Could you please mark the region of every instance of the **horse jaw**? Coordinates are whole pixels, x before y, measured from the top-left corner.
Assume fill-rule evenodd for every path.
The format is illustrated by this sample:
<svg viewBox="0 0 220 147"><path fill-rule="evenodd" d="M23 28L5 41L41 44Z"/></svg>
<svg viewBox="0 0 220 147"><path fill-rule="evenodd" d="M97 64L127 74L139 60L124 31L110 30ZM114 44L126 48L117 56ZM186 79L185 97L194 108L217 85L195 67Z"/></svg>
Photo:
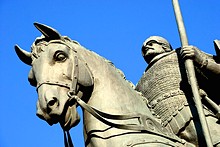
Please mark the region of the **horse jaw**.
<svg viewBox="0 0 220 147"><path fill-rule="evenodd" d="M80 120L80 117L77 111L76 106L77 108L76 104L67 107L66 111L64 110L61 116L55 116L57 117L57 121L53 121L51 120L51 116L46 113L45 114L39 106L39 101L37 104L37 115L40 119L45 120L51 127L54 123L55 124L59 122L61 127L64 128L62 129L67 131L70 130L70 129L78 124Z"/></svg>
<svg viewBox="0 0 220 147"><path fill-rule="evenodd" d="M77 125L79 123L80 119L80 117L77 111L76 107L77 107L75 103L74 105L70 106L68 106L67 111L64 113L62 118L60 122L59 122L61 126L63 129L64 130L68 131L69 130L73 127Z"/></svg>

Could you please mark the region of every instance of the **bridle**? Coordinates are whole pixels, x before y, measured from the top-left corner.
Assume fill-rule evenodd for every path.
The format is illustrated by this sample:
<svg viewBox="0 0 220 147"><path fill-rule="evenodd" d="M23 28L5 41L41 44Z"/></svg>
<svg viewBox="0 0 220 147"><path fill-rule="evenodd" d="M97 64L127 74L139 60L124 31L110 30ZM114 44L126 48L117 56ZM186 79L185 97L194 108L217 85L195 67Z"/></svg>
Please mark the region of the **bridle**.
<svg viewBox="0 0 220 147"><path fill-rule="evenodd" d="M45 81L37 84L37 90L41 85L45 84L54 85L68 88L69 90L67 93L69 99L68 101L70 102L74 100L80 106L96 118L102 122L112 127L114 127L120 129L131 130L148 133L153 134L164 137L177 142L184 143L185 143L185 140L179 138L175 135L174 134L169 132L166 128L161 128L161 124L158 122L153 118L147 115L140 114L120 115L114 115L103 112L85 103L78 94L79 92L77 85L78 85L79 73L79 60L77 54L78 53L74 50L75 53L74 57L74 61L73 68L71 76L72 76L72 82L69 84L64 83L57 81ZM64 139L65 147L73 147L73 145L69 131L67 131L63 130L64 134ZM137 119L139 123L140 124L122 124L109 121L110 120L130 120L132 119Z"/></svg>
<svg viewBox="0 0 220 147"><path fill-rule="evenodd" d="M77 91L77 86L79 74L78 58L75 54L74 59L74 67L72 68L76 70L72 70L72 83L70 83L70 84L58 81L54 81L48 80L37 83L36 88L37 89L39 89L41 86L45 84L50 85L56 85L56 86L68 88L69 90L67 94L69 97L70 99L70 95L77 95L78 89ZM63 128L64 137L64 141L65 147L73 147L72 139L71 138L70 134L68 130L64 130ZM54 42L61 43L65 45L69 48L75 52L78 52L72 48L64 41L60 40L55 40L57 41L50 41L54 43ZM39 55L38 57L40 57Z"/></svg>

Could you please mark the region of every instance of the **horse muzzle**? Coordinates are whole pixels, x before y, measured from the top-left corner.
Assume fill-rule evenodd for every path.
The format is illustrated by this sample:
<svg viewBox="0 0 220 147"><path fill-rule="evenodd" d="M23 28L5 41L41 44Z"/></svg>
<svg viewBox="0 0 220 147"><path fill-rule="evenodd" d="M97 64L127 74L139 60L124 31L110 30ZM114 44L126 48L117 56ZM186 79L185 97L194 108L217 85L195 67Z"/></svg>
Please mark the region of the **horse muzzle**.
<svg viewBox="0 0 220 147"><path fill-rule="evenodd" d="M70 101L65 88L57 86L51 86L50 84L50 88L47 88L47 85L41 85L43 86L38 89L38 94L39 98L37 104L37 116L42 119L46 121L49 125L54 125L52 124L60 123L61 127L65 130L69 130L70 129L79 123L80 118L79 116L76 108L77 106L76 102L72 100Z"/></svg>

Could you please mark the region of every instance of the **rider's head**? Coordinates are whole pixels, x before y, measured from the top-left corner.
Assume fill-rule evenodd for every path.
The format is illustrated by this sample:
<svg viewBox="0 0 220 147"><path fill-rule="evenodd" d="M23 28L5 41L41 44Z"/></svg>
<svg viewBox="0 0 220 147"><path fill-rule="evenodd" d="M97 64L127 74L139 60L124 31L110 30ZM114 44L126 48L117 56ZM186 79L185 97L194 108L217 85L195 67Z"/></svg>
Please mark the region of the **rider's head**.
<svg viewBox="0 0 220 147"><path fill-rule="evenodd" d="M142 54L147 63L149 63L151 59L152 59L159 54L166 52L168 52L172 50L172 48L168 41L162 37L158 36L152 36L150 37L144 41L144 42L142 46Z"/></svg>

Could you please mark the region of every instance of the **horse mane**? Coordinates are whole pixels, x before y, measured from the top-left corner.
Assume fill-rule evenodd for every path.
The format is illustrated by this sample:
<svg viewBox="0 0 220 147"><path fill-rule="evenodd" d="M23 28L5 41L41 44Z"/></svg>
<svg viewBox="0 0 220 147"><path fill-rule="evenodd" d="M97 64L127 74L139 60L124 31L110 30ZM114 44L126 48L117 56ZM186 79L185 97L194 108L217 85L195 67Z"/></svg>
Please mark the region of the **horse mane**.
<svg viewBox="0 0 220 147"><path fill-rule="evenodd" d="M70 41L74 44L76 44L83 48L84 50L94 55L99 58L104 60L106 63L112 67L113 67L114 70L118 73L119 73L119 74L122 78L123 79L127 82L129 86L131 86L134 91L139 95L142 100L146 105L146 107L148 102L147 100L142 93L136 90L135 89L135 85L129 80L127 80L125 75L123 71L116 67L113 62L100 55L95 52L91 50L86 48L83 46L78 42L74 40L69 39L69 41Z"/></svg>
<svg viewBox="0 0 220 147"><path fill-rule="evenodd" d="M91 50L86 48L83 46L78 42L74 40L71 40L71 42L76 44L83 48L92 54L93 54L98 57L104 60L108 65L112 66L115 71L120 74L121 78L122 77L134 90L135 86L131 81L127 80L125 75L123 71L116 67L113 62L100 55L95 52ZM139 92L135 90L135 91L139 93Z"/></svg>

